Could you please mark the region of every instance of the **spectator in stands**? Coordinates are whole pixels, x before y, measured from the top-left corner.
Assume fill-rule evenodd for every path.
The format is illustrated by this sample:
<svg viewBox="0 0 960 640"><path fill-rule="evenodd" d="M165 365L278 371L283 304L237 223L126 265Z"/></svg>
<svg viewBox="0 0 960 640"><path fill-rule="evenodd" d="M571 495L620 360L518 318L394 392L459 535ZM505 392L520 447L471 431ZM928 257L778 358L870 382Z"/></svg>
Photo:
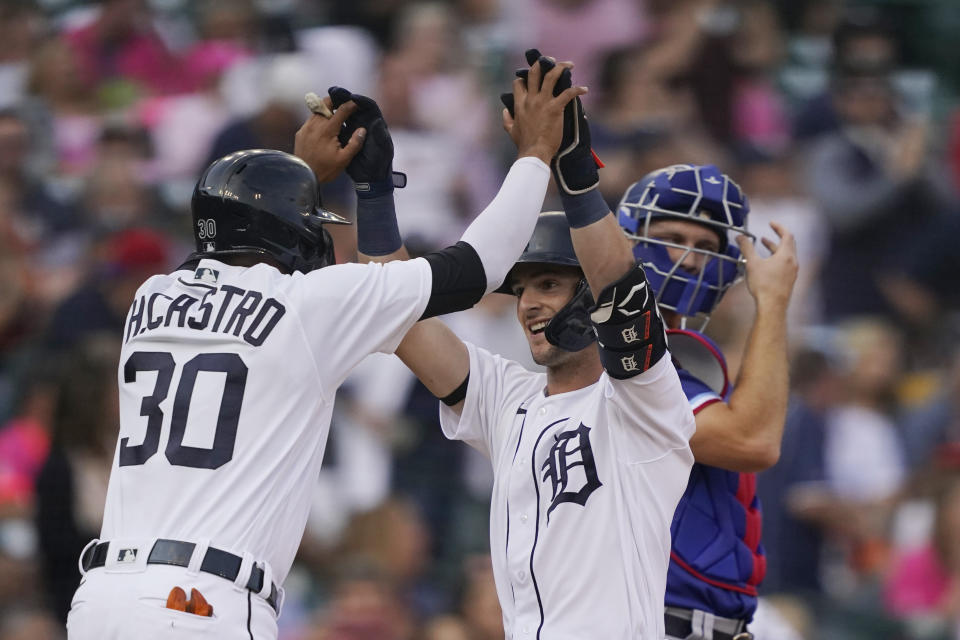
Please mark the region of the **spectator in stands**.
<svg viewBox="0 0 960 640"><path fill-rule="evenodd" d="M413 237L430 248L438 247L456 238L469 221L467 216L481 209L494 193L499 180L499 170L493 163L490 132L501 124L492 117L496 111L489 108L489 96L482 91L476 69L464 57L448 55L455 47L459 25L451 9L439 3L418 2L408 5L399 15L394 39L395 44L384 58L379 83L380 104L390 125L396 151L393 165L408 174L408 186L396 192L397 206L405 212L400 229L404 237Z"/></svg>
<svg viewBox="0 0 960 640"><path fill-rule="evenodd" d="M340 557L361 559L373 565L403 604L420 620L432 615L443 608L442 597L426 579L429 556L430 534L421 515L412 502L395 496L369 511L355 515L343 535Z"/></svg>
<svg viewBox="0 0 960 640"><path fill-rule="evenodd" d="M747 223L749 230L762 238L771 234L769 222L774 221L790 229L796 239L799 269L788 312L788 324L791 334L795 335L805 327L821 323L823 316L823 304L820 277L822 265L829 251L829 231L826 219L811 198L798 177L798 170L801 165L797 156L786 147L776 148L765 148L761 146L742 146L737 153L739 167L737 179L744 192L750 194L751 211ZM741 298L747 293L741 288L736 288L729 292Z"/></svg>
<svg viewBox="0 0 960 640"><path fill-rule="evenodd" d="M378 565L356 557L342 559L332 598L324 608L315 627L305 634L304 640L413 640L415 628L411 613L398 596L392 580Z"/></svg>
<svg viewBox="0 0 960 640"><path fill-rule="evenodd" d="M58 618L65 622L72 598L80 579L76 562L85 545L98 535L101 527L108 480L114 453L119 425L119 402L116 384L116 369L119 356L119 343L116 332L87 337L66 359L53 420L51 449L37 480L37 531L48 600Z"/></svg>
<svg viewBox="0 0 960 640"><path fill-rule="evenodd" d="M826 484L825 448L828 410L837 402L838 377L827 357L815 349L805 349L793 354L791 372L792 393L786 419L780 460L776 465L758 476L757 491L764 507L763 518L764 543L768 564L763 587L766 594L787 594L802 599L821 594L820 560L825 530L835 530L839 510L833 507L838 502Z"/></svg>
<svg viewBox="0 0 960 640"><path fill-rule="evenodd" d="M110 235L102 243L102 255L94 264L86 282L65 299L54 312L47 331L46 343L53 348L63 348L72 346L91 333L108 332L118 338L123 334L124 320L136 290L149 277L165 271L169 266L169 243L163 235L147 229L133 228Z"/></svg>
<svg viewBox="0 0 960 640"><path fill-rule="evenodd" d="M52 242L58 235L76 229L82 222L77 209L54 198L47 186L31 172L28 165L30 152L30 132L27 123L17 110L0 110L0 178L5 196L15 218L12 222L19 231L22 241L27 245L33 247Z"/></svg>
<svg viewBox="0 0 960 640"><path fill-rule="evenodd" d="M861 6L848 9L838 24L832 40L831 72L835 82L841 82L844 75L873 73L878 75L891 72L899 63L899 48L894 36L893 29L876 7ZM811 98L800 109L793 124L795 140L810 141L824 134L834 133L842 127L841 117L838 112L834 92L828 89Z"/></svg>
<svg viewBox="0 0 960 640"><path fill-rule="evenodd" d="M840 402L829 416L825 461L828 480L835 491L843 497L868 504L894 497L900 489L905 478L904 454L896 423L892 420L896 407L895 386L899 378L903 356L901 335L891 324L879 320L859 319L840 328L839 345L843 365L840 372L843 395Z"/></svg>
<svg viewBox="0 0 960 640"><path fill-rule="evenodd" d="M42 639L60 637L49 635L49 622L38 609L44 605L40 582L36 531L33 523L36 479L47 455L50 443L49 426L56 396L55 363L51 358L34 353L29 365L22 365L14 417L0 428L0 638Z"/></svg>
<svg viewBox="0 0 960 640"><path fill-rule="evenodd" d="M463 563L463 577L456 604L457 612L436 617L427 624L424 632L425 640L503 640L504 634L501 611L498 599L489 555L467 556Z"/></svg>
<svg viewBox="0 0 960 640"><path fill-rule="evenodd" d="M824 457L825 473L828 489L845 505L841 533L837 540L837 551L828 567L834 577L831 582L835 586L843 583L835 577L844 575L849 592L865 589L876 582L890 555L889 520L907 480L902 441L895 418L897 408L895 391L904 359L901 335L893 326L882 320L861 319L847 323L841 328L834 347L840 358L839 370L841 399L827 415Z"/></svg>
<svg viewBox="0 0 960 640"><path fill-rule="evenodd" d="M595 85L603 58L609 51L642 41L655 27L650 24L645 10L647 3L640 3L629 0L532 0L529 4L530 15L527 19L535 32L531 34L537 47L542 51L555 51L561 60L577 60L577 81L591 87ZM669 3L676 5L698 4L685 1Z"/></svg>
<svg viewBox="0 0 960 640"><path fill-rule="evenodd" d="M149 136L143 128L120 125L112 125L104 129L98 143L96 161L86 179L82 202L86 215L88 228L96 233L111 232L133 227L149 227L156 230L164 230L172 234L185 231L188 227L185 219L173 215L170 209L166 207L158 191L152 183L149 169L152 152Z"/></svg>
<svg viewBox="0 0 960 640"><path fill-rule="evenodd" d="M784 53L783 38L775 9L770 3L762 0L751 0L739 3L739 20L733 36L732 61L735 73L731 96L731 112L730 135L735 146L749 145L773 153L783 150L789 142L790 128L785 101L776 83L776 72L781 65Z"/></svg>
<svg viewBox="0 0 960 640"><path fill-rule="evenodd" d="M34 49L40 42L43 24L42 15L34 0L7 0L0 5L0 110L17 105L25 94L30 57Z"/></svg>
<svg viewBox="0 0 960 640"><path fill-rule="evenodd" d="M15 226L16 215L11 201L2 183L0 183L0 280L3 284L0 288L0 361L7 365L7 357L28 344L37 332L36 320L40 309L40 303L35 291L34 273L30 260L32 256L28 246L22 239ZM0 369L0 398L4 397L4 387L9 381L10 371Z"/></svg>
<svg viewBox="0 0 960 640"><path fill-rule="evenodd" d="M50 443L50 432L57 395L57 375L55 359L51 354L34 352L28 355L29 363L19 365L20 379L16 381L18 389L10 419L5 421L0 429L0 512L15 513L22 516L29 516L33 507L36 478L48 454Z"/></svg>
<svg viewBox="0 0 960 640"><path fill-rule="evenodd" d="M960 621L960 478L954 473L951 480L949 476L936 498L936 516L930 541L919 549L908 551L896 558L886 584L885 600L893 613L912 622L918 633L924 637L948 637L951 631Z"/></svg>
<svg viewBox="0 0 960 640"><path fill-rule="evenodd" d="M905 450L907 463L912 472L921 473L937 458L938 451L950 445L960 445L960 350L954 348L950 365L941 376L942 382L941 388L929 402L905 412L903 416Z"/></svg>
<svg viewBox="0 0 960 640"><path fill-rule="evenodd" d="M832 230L831 251L823 271L824 299L828 320L859 314L893 313L880 291L880 282L904 260L904 224L910 229L909 237L916 237L932 226L949 207L950 192L941 172L930 160L930 132L927 122L903 115L888 74L848 72L837 81L834 97L841 124L839 131L821 137L810 150L806 170L806 187L826 217Z"/></svg>
<svg viewBox="0 0 960 640"><path fill-rule="evenodd" d="M190 88L180 60L168 48L153 26L153 17L149 3L144 0L100 0L99 13L90 23L67 31L65 35L78 62L84 82L90 85L109 90L112 86L128 84L132 90L132 98L144 95L174 93ZM117 91L118 106L125 106L127 91Z"/></svg>
<svg viewBox="0 0 960 640"><path fill-rule="evenodd" d="M956 275L960 270L960 256L955 250L954 240L960 232L960 205L953 203L943 215L935 218L927 225L916 229L905 246L903 260L881 281L881 290L887 301L927 346L926 355L940 355L944 354L942 340L951 339L950 312L960 309L960 289L956 285Z"/></svg>
<svg viewBox="0 0 960 640"><path fill-rule="evenodd" d="M287 98L277 98L268 93L264 104L253 115L232 121L217 133L207 154L205 165L220 157L239 150L253 148L274 149L292 153L294 137L301 123L300 111L304 106L299 102L295 105Z"/></svg>
<svg viewBox="0 0 960 640"><path fill-rule="evenodd" d="M231 68L254 55L256 15L249 3L223 0L212 0L201 5L199 30L201 39L185 54L185 67L192 76L190 93L159 97L142 103L141 118L152 134L152 142L156 152L155 167L160 180L183 180L183 202L186 206L198 174L203 168L215 136L228 124L232 115L231 103L221 90L221 79Z"/></svg>
<svg viewBox="0 0 960 640"><path fill-rule="evenodd" d="M62 625L52 618L48 612L39 607L29 608L18 606L16 610L0 620L0 638L7 640L63 640L65 636Z"/></svg>
<svg viewBox="0 0 960 640"><path fill-rule="evenodd" d="M82 177L95 160L96 144L103 126L103 114L92 84L84 79L77 59L65 40L58 36L44 42L33 55L28 83L29 101L26 106L32 117L32 131L49 149L51 170L55 173L77 179Z"/></svg>

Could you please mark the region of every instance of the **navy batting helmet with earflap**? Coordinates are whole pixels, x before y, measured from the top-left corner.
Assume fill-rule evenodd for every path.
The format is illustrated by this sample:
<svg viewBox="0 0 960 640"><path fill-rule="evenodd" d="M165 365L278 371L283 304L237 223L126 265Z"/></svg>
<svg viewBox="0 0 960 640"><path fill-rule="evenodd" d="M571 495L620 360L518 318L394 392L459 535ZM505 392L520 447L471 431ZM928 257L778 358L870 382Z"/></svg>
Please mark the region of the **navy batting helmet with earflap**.
<svg viewBox="0 0 960 640"><path fill-rule="evenodd" d="M572 242L570 228L564 213L560 211L540 213L531 238L516 264L546 264L550 265L580 267ZM572 298L549 322L544 332L547 341L566 351L576 352L584 349L597 339L588 311L595 303L586 279L582 277ZM501 286L496 291L502 293L513 294L513 270L511 269Z"/></svg>
<svg viewBox="0 0 960 640"><path fill-rule="evenodd" d="M267 254L290 271L307 272L334 263L332 238L323 227L324 223L349 224L347 220L323 208L315 175L308 165L298 157L277 150L256 149L235 152L213 162L202 174L195 188L191 205L197 251L190 258L216 257L240 254Z"/></svg>

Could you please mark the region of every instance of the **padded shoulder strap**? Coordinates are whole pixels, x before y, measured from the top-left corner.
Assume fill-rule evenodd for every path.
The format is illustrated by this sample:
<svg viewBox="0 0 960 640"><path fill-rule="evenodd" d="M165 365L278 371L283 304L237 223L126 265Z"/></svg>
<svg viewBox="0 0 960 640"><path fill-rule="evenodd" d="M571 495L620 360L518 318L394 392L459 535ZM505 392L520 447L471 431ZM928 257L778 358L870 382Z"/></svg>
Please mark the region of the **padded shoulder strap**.
<svg viewBox="0 0 960 640"><path fill-rule="evenodd" d="M668 329L667 333L669 349L673 357L681 367L703 382L724 399L731 388L725 359L717 345L709 338L700 332L680 329Z"/></svg>

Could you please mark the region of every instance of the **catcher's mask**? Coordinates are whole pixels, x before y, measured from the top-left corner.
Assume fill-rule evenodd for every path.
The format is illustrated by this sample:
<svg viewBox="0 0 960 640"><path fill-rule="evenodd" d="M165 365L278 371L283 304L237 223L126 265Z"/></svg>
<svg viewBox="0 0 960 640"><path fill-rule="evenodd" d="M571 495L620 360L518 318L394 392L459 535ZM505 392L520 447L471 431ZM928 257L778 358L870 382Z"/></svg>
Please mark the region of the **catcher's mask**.
<svg viewBox="0 0 960 640"><path fill-rule="evenodd" d="M323 208L315 175L308 165L296 156L276 150L255 149L236 152L214 161L202 174L194 191L191 205L196 251L190 259L241 254L262 254L270 256L290 271L308 272L334 263L332 238L323 227L323 223L350 224L347 220Z"/></svg>
<svg viewBox="0 0 960 640"><path fill-rule="evenodd" d="M595 303L587 282L581 272L581 279L571 300L555 314L546 327L544 334L548 342L561 349L573 352L582 350L594 342L596 337L589 315L589 310ZM541 212L529 242L516 264L542 264L580 267L574 250L569 227L563 211ZM513 294L512 288L514 271L510 270L497 292Z"/></svg>
<svg viewBox="0 0 960 640"><path fill-rule="evenodd" d="M739 249L732 240L740 234L753 238L744 227L750 204L737 184L713 165L674 165L649 173L627 189L618 207L618 221L628 237L635 242L634 255L642 264L660 307L681 314L683 326L690 326L689 317L699 321L699 326L691 327L701 330L706 326L710 315L726 291L743 277L744 265ZM650 222L664 219L691 222L705 226L716 232L720 240L719 252L680 245L650 237ZM699 273L689 273L679 267L690 253L702 254L704 261ZM669 257L668 248L680 249L684 252L676 262Z"/></svg>

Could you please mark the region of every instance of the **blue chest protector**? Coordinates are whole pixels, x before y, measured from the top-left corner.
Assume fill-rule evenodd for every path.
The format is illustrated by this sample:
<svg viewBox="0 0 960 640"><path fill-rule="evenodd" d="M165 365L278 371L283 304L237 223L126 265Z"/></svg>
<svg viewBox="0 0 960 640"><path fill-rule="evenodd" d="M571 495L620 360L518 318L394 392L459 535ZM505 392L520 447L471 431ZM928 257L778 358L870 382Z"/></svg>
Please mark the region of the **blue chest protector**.
<svg viewBox="0 0 960 640"><path fill-rule="evenodd" d="M697 463L692 468L687 488L678 505L671 527L672 545L666 592L666 605L706 611L725 618L751 620L757 605L757 587L765 574L766 562L760 541L761 515L754 474L734 472ZM716 402L725 401L730 393L725 360L715 344L701 333L683 330L669 330L669 340L683 389L695 413Z"/></svg>

